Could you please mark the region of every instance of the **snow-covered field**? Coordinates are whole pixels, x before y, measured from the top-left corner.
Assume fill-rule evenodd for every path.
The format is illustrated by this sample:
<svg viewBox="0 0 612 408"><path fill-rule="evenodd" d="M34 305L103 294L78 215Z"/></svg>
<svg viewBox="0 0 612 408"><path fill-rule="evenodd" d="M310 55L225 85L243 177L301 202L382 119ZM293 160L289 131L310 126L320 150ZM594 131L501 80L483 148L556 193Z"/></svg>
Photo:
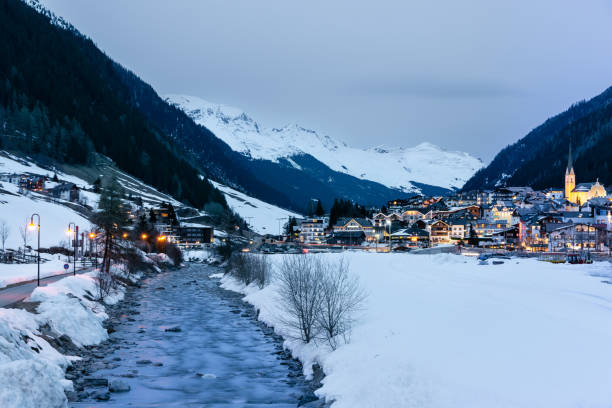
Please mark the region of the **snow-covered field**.
<svg viewBox="0 0 612 408"><path fill-rule="evenodd" d="M327 375L319 394L335 401L334 408L385 407L487 408L498 407L609 407L612 401L612 284L604 283L612 277L612 268L608 262L591 265L554 265L531 259L514 259L502 265L477 265L475 259L452 255L427 255L348 253L311 255L336 259L344 257L368 294L367 301L351 337L351 341L332 352L325 344L305 345L291 339L285 343L303 361L307 373L313 362L319 362ZM274 282L262 290L255 287L245 288L226 276L222 281L225 288L246 292L246 300L260 309L260 318L286 336L290 334L284 325ZM273 255L273 263L277 263L282 257Z"/></svg>
<svg viewBox="0 0 612 408"><path fill-rule="evenodd" d="M224 193L229 206L243 218L247 221L253 230L261 234L279 234L279 218L281 218L280 223L281 230L289 216L299 218L301 215L275 206L244 194L231 188L211 180L211 183L217 188Z"/></svg>
<svg viewBox="0 0 612 408"><path fill-rule="evenodd" d="M296 125L271 128L263 126L241 110L223 105L211 103L197 97L185 95L166 95L166 100L182 109L199 124L208 128L234 150L256 159L276 161L280 158L289 158L294 155L305 153L311 155L332 169L362 179L374 181L392 188L398 188L408 192L416 190L411 181L447 188L461 188L470 177L483 165L482 161L465 152L447 151L430 143L422 143L414 147L391 148L378 146L365 149L354 148L339 140Z"/></svg>

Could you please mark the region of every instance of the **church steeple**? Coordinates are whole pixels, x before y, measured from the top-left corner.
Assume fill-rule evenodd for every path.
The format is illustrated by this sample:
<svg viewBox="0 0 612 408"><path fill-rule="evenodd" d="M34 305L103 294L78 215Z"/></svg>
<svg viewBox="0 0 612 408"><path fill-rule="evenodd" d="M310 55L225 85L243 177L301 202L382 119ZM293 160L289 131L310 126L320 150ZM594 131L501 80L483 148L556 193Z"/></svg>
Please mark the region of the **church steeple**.
<svg viewBox="0 0 612 408"><path fill-rule="evenodd" d="M572 197L572 193L575 187L575 173L573 167L572 150L571 141L569 147L568 162L565 175L565 187L564 185L565 199L571 202L574 202L575 194Z"/></svg>
<svg viewBox="0 0 612 408"><path fill-rule="evenodd" d="M569 147L568 162L566 170L566 174L574 173L573 166L572 152L572 148L571 141Z"/></svg>

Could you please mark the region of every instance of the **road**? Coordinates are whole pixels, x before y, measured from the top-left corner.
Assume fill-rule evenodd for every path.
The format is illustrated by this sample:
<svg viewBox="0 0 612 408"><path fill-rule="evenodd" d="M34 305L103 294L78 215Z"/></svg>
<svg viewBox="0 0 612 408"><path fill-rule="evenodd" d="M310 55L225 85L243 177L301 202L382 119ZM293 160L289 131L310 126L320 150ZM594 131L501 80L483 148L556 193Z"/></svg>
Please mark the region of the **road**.
<svg viewBox="0 0 612 408"><path fill-rule="evenodd" d="M6 307L18 302L28 297L37 286L37 281L33 280L9 286L0 290L0 307ZM73 275L73 272L41 278L41 286L45 286L49 284L57 281L65 277ZM79 274L91 271L91 269L87 269L76 272Z"/></svg>

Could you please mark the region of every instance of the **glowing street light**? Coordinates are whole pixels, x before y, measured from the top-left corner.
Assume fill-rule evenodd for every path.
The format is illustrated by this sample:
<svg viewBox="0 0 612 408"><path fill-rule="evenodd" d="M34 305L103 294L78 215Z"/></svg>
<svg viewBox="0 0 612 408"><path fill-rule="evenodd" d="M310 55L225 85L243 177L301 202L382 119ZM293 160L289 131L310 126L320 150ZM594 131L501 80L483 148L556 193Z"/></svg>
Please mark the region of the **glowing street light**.
<svg viewBox="0 0 612 408"><path fill-rule="evenodd" d="M128 237L128 233L126 232L125 231L122 235L122 238L125 239Z"/></svg>
<svg viewBox="0 0 612 408"><path fill-rule="evenodd" d="M167 238L167 236L163 235L161 235L157 237L157 241L162 242L166 240Z"/></svg>
<svg viewBox="0 0 612 408"><path fill-rule="evenodd" d="M144 233L141 234L141 239L143 240L147 240L148 236L148 234Z"/></svg>
<svg viewBox="0 0 612 408"><path fill-rule="evenodd" d="M38 237L37 258L37 286L40 286L40 215L36 213L32 214L30 222L28 226L28 229L32 230L37 229L38 233ZM35 215L37 218L37 224L34 224L34 223L33 219ZM25 253L25 249L24 247L24 251Z"/></svg>
<svg viewBox="0 0 612 408"><path fill-rule="evenodd" d="M73 244L74 244L73 265L73 274L75 277L76 273L76 265L77 247L78 231L78 227L74 222L70 222L68 226L67 233L67 235L74 234L74 240ZM72 226L75 228L71 229L71 227Z"/></svg>

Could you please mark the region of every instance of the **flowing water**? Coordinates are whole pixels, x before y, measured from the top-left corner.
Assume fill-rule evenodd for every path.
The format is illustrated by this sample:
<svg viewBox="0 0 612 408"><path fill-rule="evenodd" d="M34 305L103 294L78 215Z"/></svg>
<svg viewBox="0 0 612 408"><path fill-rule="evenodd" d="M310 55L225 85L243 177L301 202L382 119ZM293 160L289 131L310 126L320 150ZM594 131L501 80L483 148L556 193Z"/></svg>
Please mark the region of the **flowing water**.
<svg viewBox="0 0 612 408"><path fill-rule="evenodd" d="M301 376L299 363L291 359L282 349L280 338L256 320L252 308L240 300L240 295L220 288L217 280L207 277L218 270L207 266L194 264L185 268L152 276L143 282L143 287L129 292L120 308L114 324L115 331L104 345L95 349L78 369L85 369L85 375L90 377L125 381L132 389L124 393L110 393L110 401L97 401L94 394L70 405L77 407L295 407L301 398L312 399L312 385ZM97 390L86 385L81 397ZM75 383L84 384L81 376ZM101 393L107 389L100 387Z"/></svg>

